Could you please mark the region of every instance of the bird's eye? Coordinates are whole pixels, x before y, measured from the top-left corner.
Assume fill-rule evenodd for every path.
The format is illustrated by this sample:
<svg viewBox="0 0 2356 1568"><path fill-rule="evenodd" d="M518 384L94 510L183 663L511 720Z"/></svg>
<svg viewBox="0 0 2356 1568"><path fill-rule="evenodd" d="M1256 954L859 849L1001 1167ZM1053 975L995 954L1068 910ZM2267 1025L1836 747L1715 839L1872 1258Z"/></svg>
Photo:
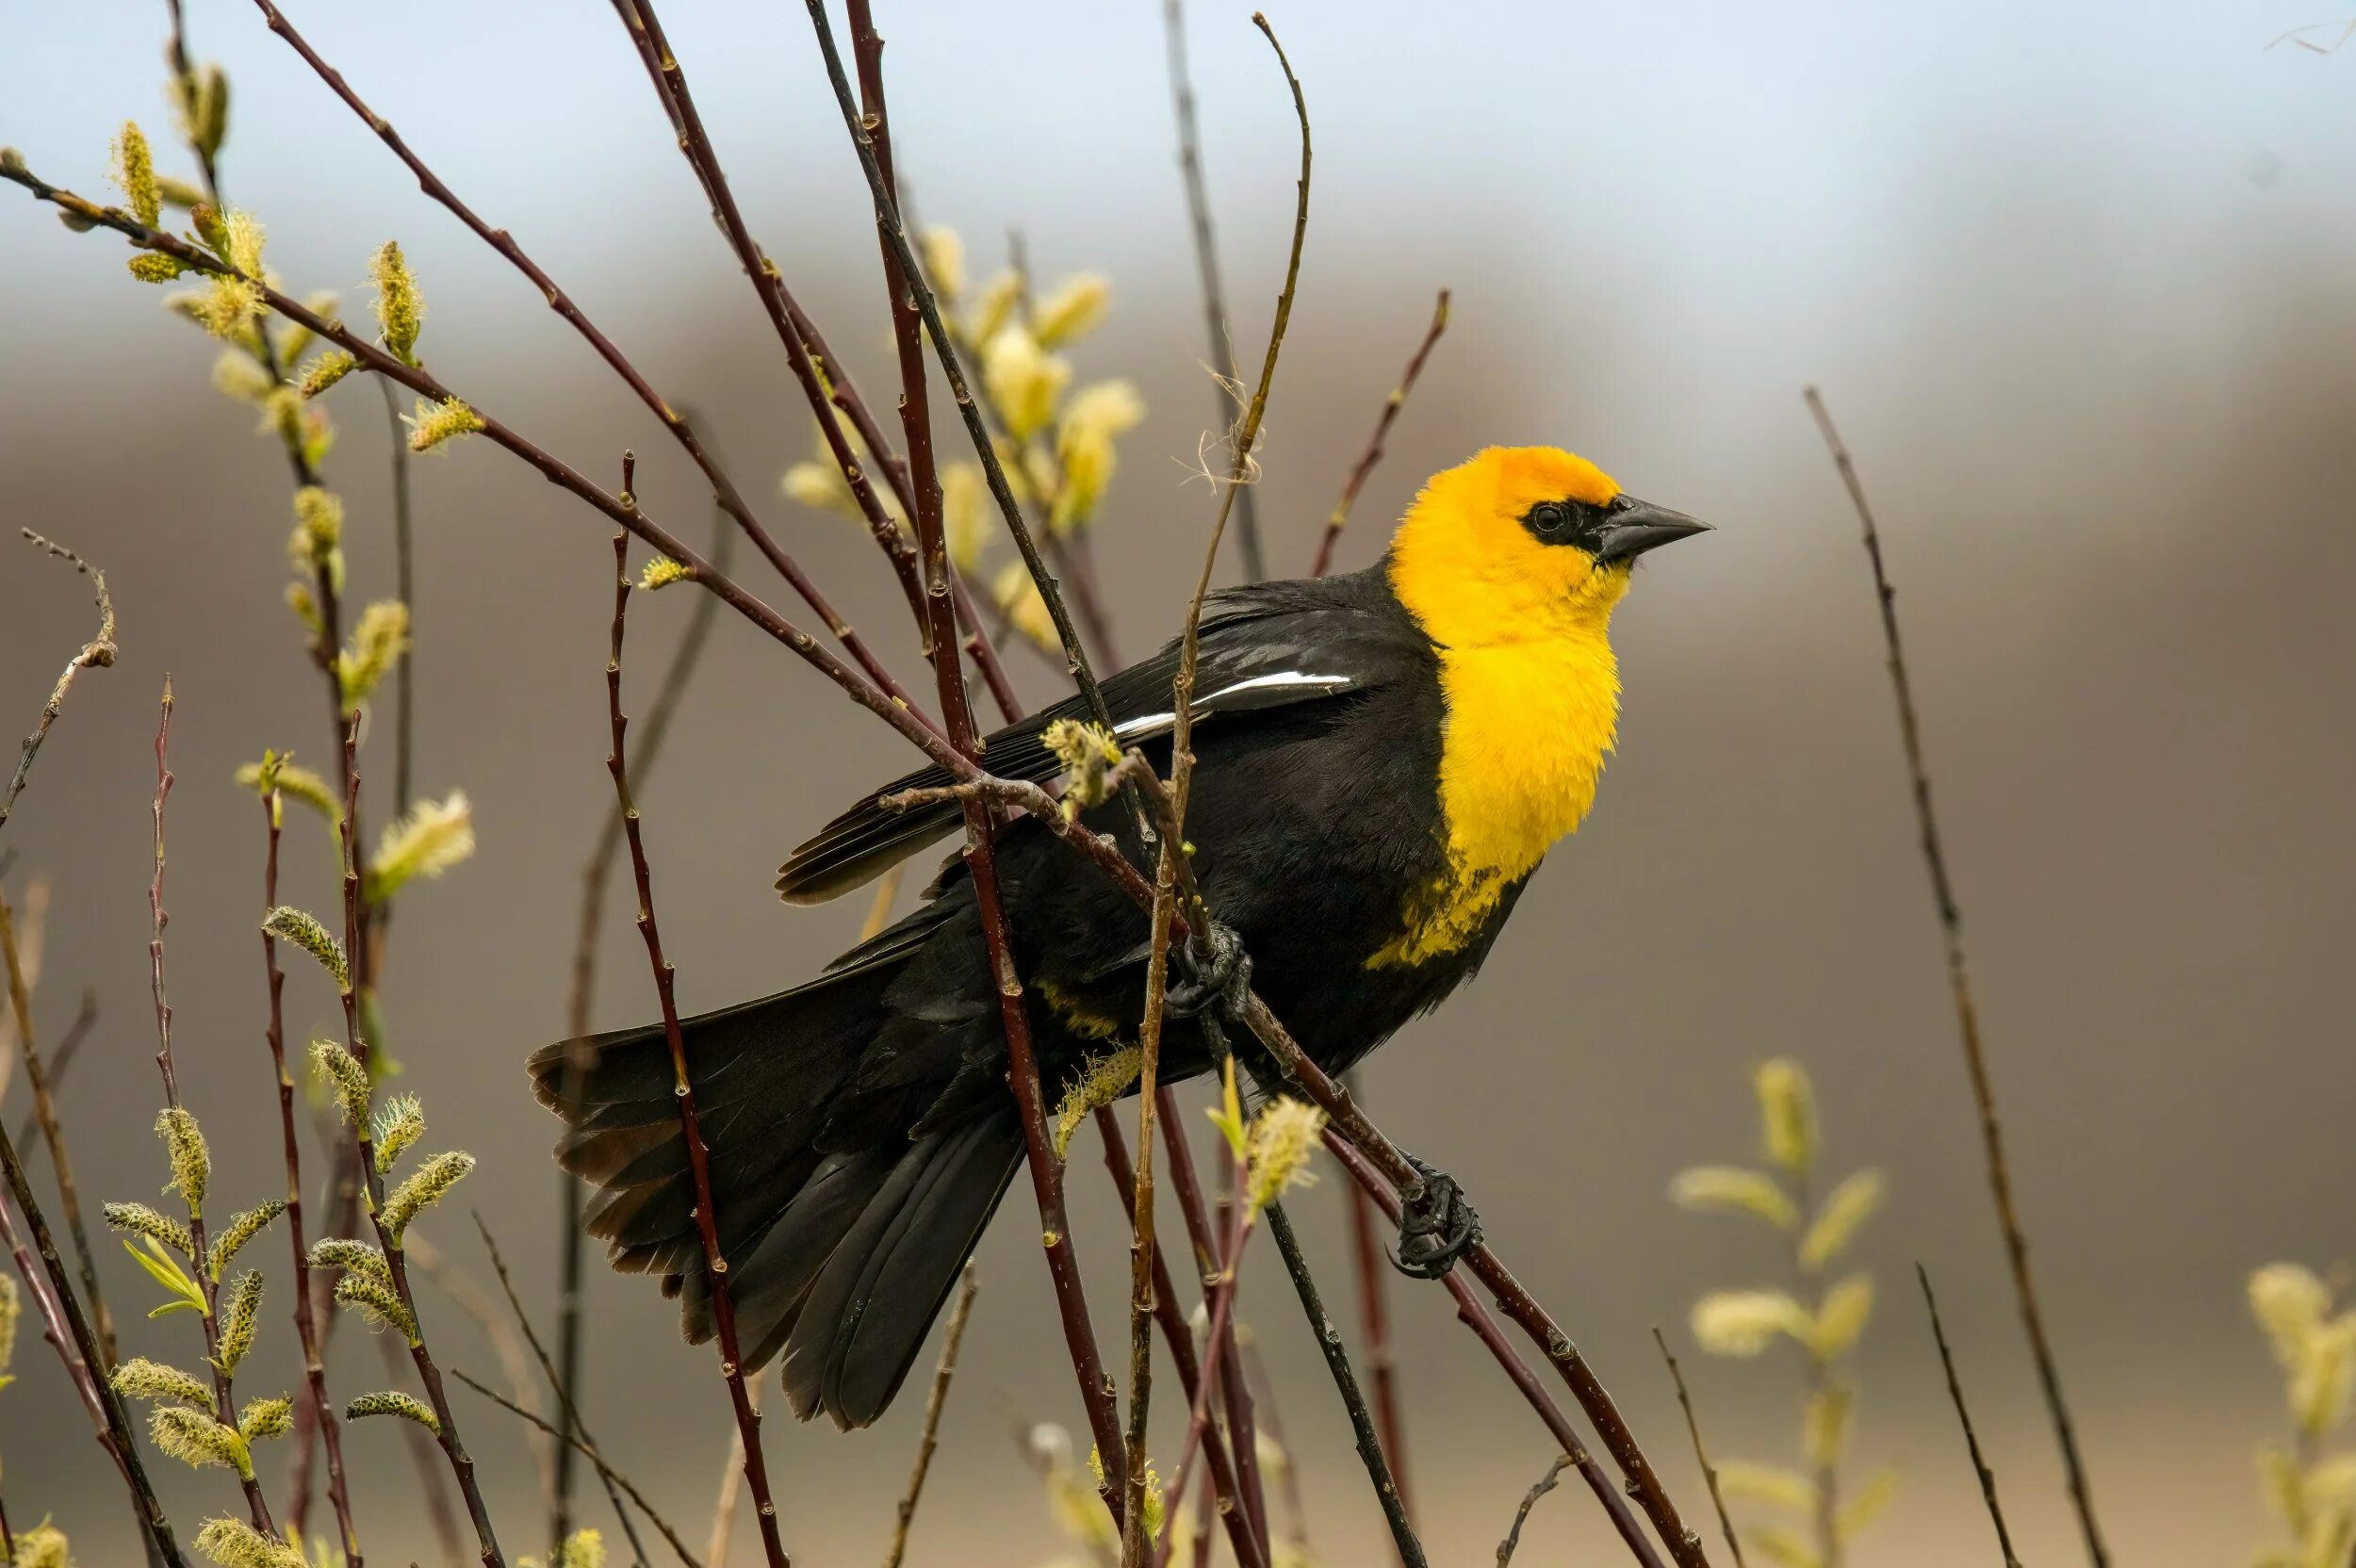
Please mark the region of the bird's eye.
<svg viewBox="0 0 2356 1568"><path fill-rule="evenodd" d="M1534 507L1529 515L1529 525L1539 533L1548 535L1558 532L1568 520L1567 509L1558 503L1548 502Z"/></svg>

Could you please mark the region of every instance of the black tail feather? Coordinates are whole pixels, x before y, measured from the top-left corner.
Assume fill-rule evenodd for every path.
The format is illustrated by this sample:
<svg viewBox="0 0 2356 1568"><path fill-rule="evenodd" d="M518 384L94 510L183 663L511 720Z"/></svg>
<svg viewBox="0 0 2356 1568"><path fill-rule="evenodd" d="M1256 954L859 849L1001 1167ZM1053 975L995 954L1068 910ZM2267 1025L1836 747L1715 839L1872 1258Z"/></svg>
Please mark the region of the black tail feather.
<svg viewBox="0 0 2356 1568"><path fill-rule="evenodd" d="M884 998L922 947L923 930L899 929L860 949L809 986L681 1022L704 1139L712 1155L716 1217L746 1371L784 1356L787 1395L802 1419L824 1412L845 1429L874 1422L898 1389L1023 1153L1019 1123L1004 1101L981 1105L911 1142L907 1128L943 1086L920 1083L962 1056L922 1036L971 1032L908 1019ZM714 1330L667 1037L659 1024L548 1046L530 1059L536 1094L569 1124L557 1146L561 1166L597 1185L584 1222L620 1269L661 1274L664 1296L679 1298L686 1337L702 1343Z"/></svg>

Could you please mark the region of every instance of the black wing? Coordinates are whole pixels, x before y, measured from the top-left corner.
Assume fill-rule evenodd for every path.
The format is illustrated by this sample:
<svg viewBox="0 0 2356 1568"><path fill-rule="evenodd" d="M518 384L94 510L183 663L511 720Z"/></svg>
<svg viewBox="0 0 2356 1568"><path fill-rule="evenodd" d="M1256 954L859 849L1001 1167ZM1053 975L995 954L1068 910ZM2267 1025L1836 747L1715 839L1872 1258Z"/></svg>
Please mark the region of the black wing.
<svg viewBox="0 0 2356 1568"><path fill-rule="evenodd" d="M1194 710L1198 720L1320 699L1355 690L1396 669L1396 662L1369 656L1395 631L1400 613L1378 568L1321 580L1256 584L1219 593L1207 601L1202 628ZM777 890L789 904L824 903L866 882L955 827L961 814L952 804L895 812L877 804L889 793L947 785L949 776L929 765L902 776L867 795L794 850L780 870ZM1177 642L1103 682L1120 743L1134 745L1165 735L1173 727L1172 687L1180 662ZM1061 765L1040 739L1050 722L1088 716L1077 695L987 737L984 763L995 775L1043 784L1057 776Z"/></svg>

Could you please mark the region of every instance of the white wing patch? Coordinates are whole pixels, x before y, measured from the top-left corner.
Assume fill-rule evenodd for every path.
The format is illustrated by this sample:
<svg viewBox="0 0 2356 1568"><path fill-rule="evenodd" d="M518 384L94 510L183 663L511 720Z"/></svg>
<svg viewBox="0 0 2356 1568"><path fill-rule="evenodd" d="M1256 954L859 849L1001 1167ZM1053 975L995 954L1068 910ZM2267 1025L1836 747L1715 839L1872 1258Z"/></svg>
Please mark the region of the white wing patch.
<svg viewBox="0 0 2356 1568"><path fill-rule="evenodd" d="M1322 694L1346 689L1353 683L1350 676L1283 671L1257 676L1219 688L1198 700L1197 710L1216 710L1224 699L1234 706L1234 700L1253 693L1290 690L1308 694ZM1137 717L1118 725L1113 732L1118 740L1135 740L1154 737L1173 729L1176 716L1170 711ZM1238 705L1247 708L1260 704L1245 702Z"/></svg>

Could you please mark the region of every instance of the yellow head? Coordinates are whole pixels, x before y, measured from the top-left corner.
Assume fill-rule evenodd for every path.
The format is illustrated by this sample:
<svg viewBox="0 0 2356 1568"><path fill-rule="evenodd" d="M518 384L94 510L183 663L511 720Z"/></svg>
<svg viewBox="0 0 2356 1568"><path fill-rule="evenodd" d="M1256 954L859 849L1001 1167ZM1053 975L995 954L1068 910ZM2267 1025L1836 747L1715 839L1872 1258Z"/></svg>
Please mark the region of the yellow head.
<svg viewBox="0 0 2356 1568"><path fill-rule="evenodd" d="M1395 535L1387 566L1393 589L1437 645L1463 647L1602 630L1627 588L1635 559L1645 551L1707 528L1689 517L1635 500L1592 463L1557 448L1491 448L1429 480Z"/></svg>

